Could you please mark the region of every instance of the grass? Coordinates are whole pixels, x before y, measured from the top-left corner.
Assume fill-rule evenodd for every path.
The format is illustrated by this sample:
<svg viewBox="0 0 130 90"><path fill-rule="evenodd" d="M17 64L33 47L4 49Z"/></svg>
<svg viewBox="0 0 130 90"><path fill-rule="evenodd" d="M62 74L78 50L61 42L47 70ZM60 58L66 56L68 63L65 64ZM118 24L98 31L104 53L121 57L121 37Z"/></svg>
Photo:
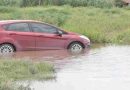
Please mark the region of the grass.
<svg viewBox="0 0 130 90"><path fill-rule="evenodd" d="M129 19L130 21L130 15L129 10L128 10L121 8L102 9L98 8L88 7L90 8L83 7L71 9L73 13L72 17L68 19L66 23L65 23L63 27L68 30L82 34L83 34L89 37L93 43L111 43L130 44L130 39L128 35L128 34L130 31L130 24Z"/></svg>
<svg viewBox="0 0 130 90"><path fill-rule="evenodd" d="M0 60L0 90L29 90L24 88L28 88L26 87L21 86L17 86L16 87L15 82L22 80L43 80L50 79L54 77L54 69L53 65L46 63L41 62L40 64L40 62L38 63L34 62L36 63L30 61L14 60L4 60L6 59L2 60L4 59ZM22 89L19 88L23 87L22 88Z"/></svg>
<svg viewBox="0 0 130 90"><path fill-rule="evenodd" d="M0 11L0 20L15 19L30 19L42 21L61 27L68 31L71 31L88 36L91 40L91 42L96 43L109 43L126 44L130 44L130 39L129 35L130 29L130 21L129 23L130 17L130 11L129 7L125 8L115 8L117 7L109 8L104 8L86 7L74 7L76 8L69 6L48 6L44 7L36 7L18 8L13 7L9 8L8 7L4 8L5 7L0 7L1 8ZM4 10L5 8L5 12ZM10 10L7 10L8 9Z"/></svg>

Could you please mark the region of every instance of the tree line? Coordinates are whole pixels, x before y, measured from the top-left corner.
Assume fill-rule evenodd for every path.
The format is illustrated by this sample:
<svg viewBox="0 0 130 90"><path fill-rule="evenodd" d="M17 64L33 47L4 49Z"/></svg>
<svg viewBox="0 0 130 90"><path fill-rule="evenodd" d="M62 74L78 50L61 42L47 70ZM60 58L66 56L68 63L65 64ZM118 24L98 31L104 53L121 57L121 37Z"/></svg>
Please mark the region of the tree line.
<svg viewBox="0 0 130 90"><path fill-rule="evenodd" d="M123 0L0 0L0 6L18 6L23 7L34 6L38 6L53 5L59 5L57 6L64 5L68 5L76 7L79 6L88 6L103 7L108 7L117 6L121 6L123 2L121 1Z"/></svg>

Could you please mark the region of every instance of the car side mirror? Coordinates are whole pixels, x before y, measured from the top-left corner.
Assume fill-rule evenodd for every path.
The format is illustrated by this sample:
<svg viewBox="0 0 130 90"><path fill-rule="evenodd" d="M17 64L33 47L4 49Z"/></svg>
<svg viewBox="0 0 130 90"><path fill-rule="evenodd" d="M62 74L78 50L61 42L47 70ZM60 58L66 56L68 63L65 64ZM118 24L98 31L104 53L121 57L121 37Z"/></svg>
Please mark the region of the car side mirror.
<svg viewBox="0 0 130 90"><path fill-rule="evenodd" d="M58 31L58 36L62 36L63 34L63 32L62 31Z"/></svg>

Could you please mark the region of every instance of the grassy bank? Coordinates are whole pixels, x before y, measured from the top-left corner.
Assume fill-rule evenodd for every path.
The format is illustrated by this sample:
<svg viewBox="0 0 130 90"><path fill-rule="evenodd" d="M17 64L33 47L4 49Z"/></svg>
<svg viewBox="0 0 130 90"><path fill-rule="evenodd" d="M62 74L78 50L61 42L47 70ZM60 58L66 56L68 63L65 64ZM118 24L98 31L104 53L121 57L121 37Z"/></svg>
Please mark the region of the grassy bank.
<svg viewBox="0 0 130 90"><path fill-rule="evenodd" d="M76 7L74 8L70 6L60 6L62 7L54 6L49 6L47 7L35 7L19 8L11 7L13 8L7 7L0 7L0 20L11 19L30 19L43 21L49 23L54 24L63 28L69 31L71 31L86 35L87 36L91 39L92 42L97 43L113 43L130 44L130 39L129 35L130 31L130 9L129 7L125 8L104 8L86 7Z"/></svg>
<svg viewBox="0 0 130 90"><path fill-rule="evenodd" d="M0 60L0 90L30 90L26 88L28 87L18 86L16 86L15 83L16 81L25 80L42 80L49 79L53 78L54 70L53 66L49 64L45 63L34 63L30 61L23 61L17 60L19 61L13 60Z"/></svg>

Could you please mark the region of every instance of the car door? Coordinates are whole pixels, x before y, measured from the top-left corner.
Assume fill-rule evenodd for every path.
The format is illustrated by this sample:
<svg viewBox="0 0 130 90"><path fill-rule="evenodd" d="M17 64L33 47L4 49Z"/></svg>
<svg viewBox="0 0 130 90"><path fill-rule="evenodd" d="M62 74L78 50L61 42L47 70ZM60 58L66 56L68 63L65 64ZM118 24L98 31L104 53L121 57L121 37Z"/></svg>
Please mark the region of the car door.
<svg viewBox="0 0 130 90"><path fill-rule="evenodd" d="M35 32L36 38L36 48L40 50L45 49L63 49L66 41L67 40L66 35L60 36L57 34L58 30L56 27L46 24L40 23L30 23L31 26L33 31Z"/></svg>
<svg viewBox="0 0 130 90"><path fill-rule="evenodd" d="M34 50L35 48L35 37L33 32L31 32L29 27L28 23L22 23L24 22L20 23L13 23L6 25L6 30L8 34L8 37L12 39L14 42L15 40L15 42L20 49L23 50Z"/></svg>

